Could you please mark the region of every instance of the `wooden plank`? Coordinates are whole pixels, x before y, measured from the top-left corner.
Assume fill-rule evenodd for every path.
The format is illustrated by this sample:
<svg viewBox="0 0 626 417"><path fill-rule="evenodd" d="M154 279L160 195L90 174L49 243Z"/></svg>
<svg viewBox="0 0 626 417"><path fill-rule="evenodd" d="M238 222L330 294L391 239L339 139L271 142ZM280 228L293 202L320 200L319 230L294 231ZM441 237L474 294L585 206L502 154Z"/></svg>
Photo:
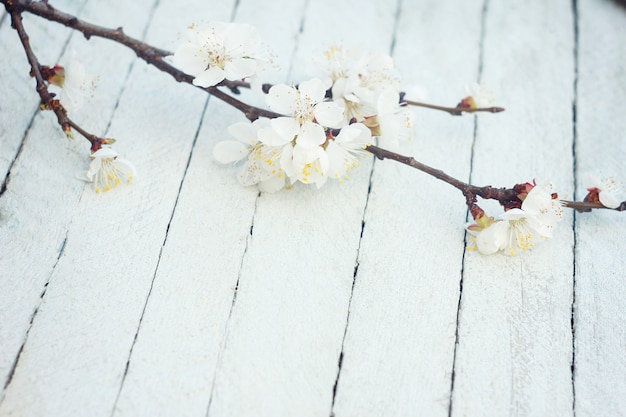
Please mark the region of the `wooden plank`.
<svg viewBox="0 0 626 417"><path fill-rule="evenodd" d="M119 139L116 148L124 155L137 163L140 176L131 186L100 195L73 178L75 167L85 166L85 153L64 149L75 159L58 159L59 166L53 166L56 174L63 173L65 182L53 191L70 201L69 208L76 214L67 233L65 248L49 279L46 295L34 321L0 410L1 415L110 415L117 395L139 319L154 275L159 255L206 97L203 93L190 87L186 89L172 82L170 77L140 63L135 64L125 87L125 93L117 106L115 91L119 90L130 68L132 52L105 41L92 44L87 56L103 70L101 81L116 80L120 83L115 89L109 83L103 90L113 92L110 103L102 108L104 115L116 108L115 117L107 134ZM154 4L150 2L132 2L124 6L124 19L118 6L96 1L84 17L112 27L125 23L127 33L141 37ZM154 26L151 39L162 45L176 35ZM45 234L45 227L30 224L30 233ZM51 200L52 210L65 207L58 197ZM17 189L26 194L34 188L25 186ZM28 171L30 181L42 180ZM50 126L39 135L55 131ZM40 218L40 223L49 219L49 214ZM40 157L31 159L39 162L46 159ZM38 203L41 210L46 204ZM35 151L45 151L38 146ZM55 158L59 152L51 152Z"/></svg>
<svg viewBox="0 0 626 417"><path fill-rule="evenodd" d="M209 415L302 416L325 415L330 412L333 390L351 289L367 189L370 163L366 162L345 184L330 182L320 190L299 185L278 194L262 195L258 201L253 231L243 263L236 300L228 327L224 350L218 368ZM334 41L342 40L349 45L356 43L365 44L378 51L386 51L391 39L395 12L386 2L378 1L365 8L357 1L336 2L315 0L302 11L305 15L290 79L295 82L304 81L314 52L320 54ZM285 16L298 22L299 16Z"/></svg>
<svg viewBox="0 0 626 417"><path fill-rule="evenodd" d="M7 112L0 112L1 127L4 131L0 146L23 146L17 161L13 149L2 148L3 160L13 164L7 189L0 200L0 245L3 249L0 255L0 302L2 306L0 332L0 377L2 393L21 346L25 341L32 318L36 312L53 269L63 249L66 232L85 184L76 177L86 166L88 155L87 142L79 138L69 142L59 128L52 114L46 113L37 114L28 132L24 132L30 122L33 104L39 103L33 81L28 79L28 68L23 51L16 50L17 34L5 33L11 36L3 45L14 59L6 59L7 66L2 65L2 71L10 70L10 74L1 77L1 89L6 95ZM30 33L32 45L43 63L65 62L72 49L81 52L85 46L83 37L74 37L68 46L69 31L63 27L31 16L24 16L25 27ZM82 110L70 115L97 134L103 133L110 118L118 95L123 85L123 78L102 76L100 80L100 95ZM93 48L102 52L101 56L85 63L88 70L100 69L104 73L124 73L133 54L123 51L115 61L105 57L110 51L110 42L94 40ZM70 12L79 12L84 3L60 2L59 7L67 6ZM142 23L140 19L128 21L128 29L132 31ZM67 53L59 58L63 49Z"/></svg>
<svg viewBox="0 0 626 417"><path fill-rule="evenodd" d="M466 209L462 195L444 183L391 161L376 161L359 256L359 267L352 299L334 410L336 416L402 416L413 415L448 416L462 260L464 248L463 227ZM464 84L475 79L478 70L482 0L454 4L431 1L418 4L403 4L396 36L394 55L405 85L420 84L428 87L430 102L454 106L464 95ZM417 109L414 139L400 147L402 151L462 179L469 177L474 119L467 116L459 118L429 110Z"/></svg>
<svg viewBox="0 0 626 417"><path fill-rule="evenodd" d="M24 133L32 122L34 115L38 112L39 98L35 91L35 80L29 76L30 66L16 31L11 28L11 19L2 6L1 11L6 14L0 17L0 56L7 57L15 57L15 59L5 59L0 68L0 92L3 98L0 108L0 176L3 181L16 157L19 149L24 141ZM25 28L31 38L31 45L42 64L53 65L58 62L62 52L65 48L71 31L64 28L49 28L50 24L43 21L39 18L29 15L24 15L23 22ZM59 2L59 7L63 7L76 14L84 6L84 1L78 2L65 2Z"/></svg>
<svg viewBox="0 0 626 417"><path fill-rule="evenodd" d="M624 272L626 268L624 234L626 219L624 213L595 212L576 215L576 247L574 324L575 328L575 366L574 371L576 416L603 415L626 416L626 333L622 318L626 308ZM586 192L584 176L588 173L616 177L620 181L626 181L626 143L623 132L626 128L624 96L626 98L626 8L614 2L590 1L579 1L578 90L577 102L576 147L578 198L583 198Z"/></svg>
<svg viewBox="0 0 626 417"><path fill-rule="evenodd" d="M25 139L24 133L33 122L34 117L39 111L39 97L35 91L35 80L29 75L30 67L16 31L11 28L11 18L2 5L2 10L5 15L0 18L1 23L0 30L0 55L5 56L12 56L17 59L4 59L0 64L0 91L4 97L0 109L0 174L0 178L4 179L17 156L19 150ZM24 27L31 38L31 45L41 64L51 66L60 62L61 54L65 51L71 33L69 29L52 26L36 16L25 14L23 18ZM86 1L65 1L59 2L57 7L65 9L72 13L80 13Z"/></svg>
<svg viewBox="0 0 626 417"><path fill-rule="evenodd" d="M212 150L216 142L225 139L228 125L245 120L240 113L217 101L211 101L203 121L176 207L153 286L117 405L115 416L160 415L205 416L213 387L215 370L223 344L225 331L242 262L249 236L258 193L257 188L243 188L236 182L236 168L225 167L213 161ZM268 3L260 9L255 3L243 1L234 13L237 21L253 24L257 27L264 41L270 44L283 68L288 68L293 45L283 40L295 38L299 29L300 19L290 19L276 31L273 16L284 14L291 16L301 13L302 3L290 1ZM230 20L230 13L224 13L206 15L214 20ZM178 7L178 2L172 2L171 7ZM168 21L167 26L176 27Z"/></svg>
<svg viewBox="0 0 626 417"><path fill-rule="evenodd" d="M511 257L504 255L486 256L470 253L465 258L452 405L452 415L512 415L519 416L572 415L572 387L571 382L572 336L570 327L572 294L573 258L572 214L567 212L553 239L542 243L535 251ZM572 107L574 76L574 24L554 24L555 15L562 21L573 21L571 3L534 1L523 5L489 1L486 18L483 78L496 92L499 101L508 111L499 117L479 119L472 174L472 183L506 186L535 179L540 183L551 179L561 194L569 194L573 184L572 137ZM486 206L492 216L500 212L492 205Z"/></svg>

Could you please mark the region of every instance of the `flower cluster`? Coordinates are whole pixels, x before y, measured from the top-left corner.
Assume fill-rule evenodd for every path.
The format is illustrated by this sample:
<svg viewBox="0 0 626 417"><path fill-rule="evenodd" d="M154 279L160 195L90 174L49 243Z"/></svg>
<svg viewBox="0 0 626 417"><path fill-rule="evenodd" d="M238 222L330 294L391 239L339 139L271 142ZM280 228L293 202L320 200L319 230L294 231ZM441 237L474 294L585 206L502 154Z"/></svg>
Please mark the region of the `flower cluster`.
<svg viewBox="0 0 626 417"><path fill-rule="evenodd" d="M400 103L400 83L396 74L393 60L390 56L383 54L374 54L355 48L350 49L342 45L335 45L327 50L324 54L327 61L326 75L332 82L331 94L333 99L344 111L344 119L347 124L351 121L362 122L372 130L372 134L395 143L398 137L407 136L412 124L411 115Z"/></svg>
<svg viewBox="0 0 626 417"><path fill-rule="evenodd" d="M193 84L202 87L214 86L224 80L240 80L254 76L262 63L259 57L260 41L256 28L247 24L215 22L205 27L197 27L193 25L186 31L184 43L179 46L173 57L173 63L184 72L194 77Z"/></svg>
<svg viewBox="0 0 626 417"><path fill-rule="evenodd" d="M330 178L342 180L348 177L351 170L359 165L359 157L365 147L370 144L373 136L396 139L411 127L410 115L401 104L398 80L394 73L393 59L386 55L375 55L336 46L325 52L327 63L326 70L322 77L303 82L297 86L275 85L269 89L266 99L269 109L284 116L268 120L257 120L252 125L236 124L228 130L237 140L218 143L214 151L215 158L223 164L246 159L238 178L243 185L258 184L260 189L266 191L275 191L299 181L308 184L313 183L319 188Z"/></svg>
<svg viewBox="0 0 626 417"><path fill-rule="evenodd" d="M553 230L562 217L562 207L557 195L552 192L552 183L544 186L527 183L514 187L521 192L516 196L521 204L512 203L513 208L509 208L497 218L489 217L477 206L473 206L471 211L476 223L469 224L465 227L474 237L470 248L475 249L484 254L493 254L500 251L513 255L519 250L527 250L533 248L539 240L552 237Z"/></svg>
<svg viewBox="0 0 626 417"><path fill-rule="evenodd" d="M262 118L252 123L238 123L230 127L229 131L238 141L225 141L218 143L214 149L214 156L219 162L226 163L235 162L246 159L238 178L243 186L258 184L261 190L272 192L299 181L306 184L313 183L319 188L324 185L329 177L341 179L347 176L350 170L359 165L358 156L371 140L370 130L361 123L344 124L343 111L335 102L325 100L326 91L331 86L318 78L301 83L297 88L285 85L276 85L271 88L267 96L267 102L270 109L286 115L269 120Z"/></svg>

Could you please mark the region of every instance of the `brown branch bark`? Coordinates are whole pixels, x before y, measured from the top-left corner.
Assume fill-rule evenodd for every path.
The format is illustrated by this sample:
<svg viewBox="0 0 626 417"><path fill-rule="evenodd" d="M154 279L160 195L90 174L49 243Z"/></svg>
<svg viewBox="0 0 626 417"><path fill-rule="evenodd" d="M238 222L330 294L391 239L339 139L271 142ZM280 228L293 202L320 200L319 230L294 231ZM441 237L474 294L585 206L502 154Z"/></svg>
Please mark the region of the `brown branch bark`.
<svg viewBox="0 0 626 417"><path fill-rule="evenodd" d="M69 127L76 129L92 143L92 148L108 141L87 133L67 117L65 110L48 90L41 73L38 61L30 46L28 37L21 23L21 13L25 11L64 25L79 31L88 39L92 36L105 38L126 46L135 52L139 58L172 76L176 81L193 84L193 77L177 69L163 59L172 53L126 35L121 27L113 30L83 21L72 15L60 11L44 1L16 0L1 0L13 19L13 26L18 32L37 82L37 90L44 105L54 111L60 124L66 132ZM461 191L469 208L474 207L478 196L485 199L495 199L505 208L512 203L519 202L518 193L514 188L495 188L491 186L475 186L452 177L444 172L417 161L415 158L406 156L369 144L365 149L379 159L390 159L412 167L449 184ZM241 111L251 121L261 117L273 118L283 116L277 113L249 105L225 93L215 86L201 89ZM455 108L439 106L407 100L402 100L404 104L429 108L448 112L452 115L460 115L464 112L490 112L494 113L505 111L502 107L479 108L475 109L455 107ZM563 201L564 206L585 212L605 207L600 204L568 201ZM218 85L229 88L232 92L237 93L239 88L249 88L249 84L242 81L225 81ZM626 201L615 210L626 211ZM270 85L264 85L264 90L269 89Z"/></svg>
<svg viewBox="0 0 626 417"><path fill-rule="evenodd" d="M497 113L505 111L505 109L501 107L475 108L448 107L441 106L424 103L408 100L403 100L402 103L403 104L426 108L448 112L449 114L457 116L461 116L464 112L469 113L484 112Z"/></svg>
<svg viewBox="0 0 626 417"><path fill-rule="evenodd" d="M107 28L86 22L70 14L65 13L55 8L47 2L22 0L0 0L7 8L18 14L25 11L39 16L50 21L56 22L81 32L88 39L93 36L104 38L124 45L135 52L137 56L160 70L169 74L177 81L193 85L193 77L179 70L162 58L171 54L171 52L155 47L140 40L131 37L125 34L122 27L114 29ZM271 118L281 116L280 114L246 104L213 86L208 88L198 87L242 112L249 120L253 121L260 117L266 117ZM244 86L243 83L225 81L220 85L233 89Z"/></svg>
<svg viewBox="0 0 626 417"><path fill-rule="evenodd" d="M72 127L88 140L91 144L91 150L94 152L100 149L101 145L107 143L107 139L100 138L95 135L90 133L83 129L67 116L67 111L54 96L54 94L49 92L47 85L43 77L39 61L31 46L29 37L22 23L21 13L12 8L7 2L7 8L12 20L12 27L17 31L31 68L31 73L36 81L36 89L41 101L41 108L51 110L55 115L59 124L66 135L71 136Z"/></svg>
<svg viewBox="0 0 626 417"><path fill-rule="evenodd" d="M419 170L425 173L449 184L461 191L466 198L466 202L468 206L476 202L476 196L486 199L494 199L504 206L512 200L517 198L518 192L513 189L501 188L495 188L491 186L478 187L459 180L447 174L441 170L436 169L418 161L414 157L405 156L373 145L369 145L364 149L371 153L379 159L391 159Z"/></svg>

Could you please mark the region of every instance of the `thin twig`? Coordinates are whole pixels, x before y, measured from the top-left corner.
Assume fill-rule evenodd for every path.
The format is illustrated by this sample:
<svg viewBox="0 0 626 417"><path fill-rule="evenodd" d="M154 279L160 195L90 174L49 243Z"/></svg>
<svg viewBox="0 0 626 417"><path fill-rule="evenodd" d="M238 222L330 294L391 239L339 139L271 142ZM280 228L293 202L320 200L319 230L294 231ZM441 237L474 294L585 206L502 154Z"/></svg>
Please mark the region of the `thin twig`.
<svg viewBox="0 0 626 417"><path fill-rule="evenodd" d="M451 107L447 107L435 105L419 102L408 100L403 100L402 103L408 105L438 110L447 112L452 115L461 116L464 112L467 113L484 112L497 113L505 111L505 109L501 107L475 108Z"/></svg>
<svg viewBox="0 0 626 417"><path fill-rule="evenodd" d="M21 23L21 12L26 11L51 21L59 23L79 31L88 39L92 36L102 37L124 45L134 51L139 58L169 74L177 81L193 84L194 77L184 73L162 59L172 53L155 47L126 35L122 28L110 29L85 22L72 15L60 11L46 2L34 2L26 0L0 0L11 14L14 26L18 32L37 82L37 90L45 107L54 111L60 124L66 132L72 127L92 142L92 149L110 140L96 137L85 131L68 118L65 110L48 90L42 76L39 63L30 46L27 35ZM513 204L520 204L518 185L513 188L495 188L491 186L478 187L459 180L438 169L433 168L414 159L373 145L368 145L364 149L380 159L390 159L410 166L449 184L462 192L470 209L475 206L477 196L486 199L494 199L507 209ZM201 89L241 111L251 122L260 117L275 118L283 115L249 105L227 94L214 86ZM497 113L505 110L500 107L481 108L445 107L402 99L401 104L423 107L447 112L452 115L459 115L463 113L486 112ZM564 201L562 205L584 212L606 207L596 203ZM250 88L250 84L242 81L225 81L217 85L229 88L234 93L239 93L239 88ZM626 211L626 201L614 210ZM272 85L266 84L262 88L266 92Z"/></svg>
<svg viewBox="0 0 626 417"><path fill-rule="evenodd" d="M96 151L109 140L100 138L88 132L83 129L67 116L67 111L48 89L41 71L41 66L30 44L29 37L22 23L21 13L13 9L9 6L8 8L12 21L12 27L17 31L31 68L31 73L36 81L36 90L40 97L42 108L50 110L55 114L58 123L66 134L71 137L71 128L75 129L91 143L91 147L92 153Z"/></svg>
<svg viewBox="0 0 626 417"><path fill-rule="evenodd" d="M619 211L626 211L626 201L622 202L618 207L614 208L609 208L605 206L600 203L592 203L573 201L562 200L563 206L574 209L579 212L589 212L593 209L603 209Z"/></svg>
<svg viewBox="0 0 626 417"><path fill-rule="evenodd" d="M466 198L468 206L476 201L476 195L486 199L494 199L500 202L501 205L505 206L511 201L517 198L518 193L515 189L495 188L491 186L478 187L464 182L453 177L440 170L436 169L418 161L414 157L405 156L373 145L369 145L364 149L381 160L386 159L391 159L419 170L426 173L451 185L461 191Z"/></svg>
<svg viewBox="0 0 626 417"><path fill-rule="evenodd" d="M46 2L32 2L24 0L0 0L16 12L26 11L76 30L82 33L88 39L93 36L108 39L124 45L134 51L139 58L165 72L171 75L176 81L193 84L194 77L179 70L162 58L171 54L171 52L155 47L125 34L122 27L111 29L85 22L72 15L62 12ZM280 114L246 104L214 87L198 87L239 110L251 121L261 117L275 118L281 116ZM225 81L222 85L232 89L243 87L243 83Z"/></svg>

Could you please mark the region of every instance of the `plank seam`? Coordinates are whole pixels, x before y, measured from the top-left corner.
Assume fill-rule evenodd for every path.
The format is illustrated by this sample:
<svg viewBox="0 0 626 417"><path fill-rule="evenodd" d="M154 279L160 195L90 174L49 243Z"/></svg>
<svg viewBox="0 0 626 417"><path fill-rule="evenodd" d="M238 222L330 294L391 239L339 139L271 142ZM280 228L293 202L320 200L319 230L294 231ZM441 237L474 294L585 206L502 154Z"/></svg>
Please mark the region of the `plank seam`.
<svg viewBox="0 0 626 417"><path fill-rule="evenodd" d="M17 151L8 168L6 174L0 187L0 197L4 194L7 189L10 182L11 171L19 158L24 148L24 146L28 138L28 135L34 123L34 121L38 113L44 113L44 111L40 110L38 104L32 114L25 131ZM58 62L65 53L74 32L70 32L66 39L56 60ZM78 10L76 15L79 17L85 8L87 1L84 1L82 5ZM8 14L8 12L0 17L0 28L2 25L4 20ZM35 92L34 88L32 92Z"/></svg>
<svg viewBox="0 0 626 417"><path fill-rule="evenodd" d="M374 170L374 161L372 165L372 169L370 171L368 190L364 207L358 246L357 249L352 282L346 317L346 322L342 339L340 352L338 360L338 367L332 391L332 395L330 417L335 417L334 408L343 364L345 343L350 319L352 302L360 263L359 264L360 251L364 229L366 224L364 220L368 205L371 192L372 178Z"/></svg>
<svg viewBox="0 0 626 417"><path fill-rule="evenodd" d="M390 49L390 55L393 56L396 44L398 28L399 26L400 16L402 8L403 0L398 0L396 7L396 12L394 16L394 27L393 31L391 44Z"/></svg>
<svg viewBox="0 0 626 417"><path fill-rule="evenodd" d="M303 11L298 32L295 37L293 50L291 55L292 57L289 68L287 72L287 81L289 84L289 80L292 76L296 53L298 49L299 43L299 39L304 31L304 27L307 13L306 12L309 7L310 0L306 0L303 6Z"/></svg>
<svg viewBox="0 0 626 417"><path fill-rule="evenodd" d="M457 354L457 350L459 343L459 335L460 319L462 307L465 266L468 242L468 234L466 230L464 237L464 248L461 263L461 267L459 283L459 293L457 307L455 335L450 382L450 393L448 407L448 417L452 417L453 405L453 397L455 385ZM480 83L483 71L484 49L484 44L486 29L486 20L489 4L489 0L484 0L481 12L481 27L479 37L479 51L477 77L477 81ZM472 184L473 166L478 129L478 118L475 114L474 120L472 144L470 150L470 171L468 177L468 182ZM470 214L468 209L466 212L466 221L468 221Z"/></svg>
<svg viewBox="0 0 626 417"><path fill-rule="evenodd" d="M216 367L211 386L211 390L206 410L205 417L209 416L214 397L217 378L223 360L223 356L225 351L229 333L229 325L235 306L236 302L245 259L250 246L253 235L254 223L256 216L259 201L261 196L261 192L259 192L256 198L250 224L250 230L242 255L230 309L224 325L224 334L221 346L216 363ZM291 76L299 43L298 41L303 32L307 13L306 14L310 0L306 0L303 6L299 29L294 42L294 47L291 54L291 60L289 68L287 72L287 81ZM231 16L231 20L235 21L236 13L241 0L235 0L233 12Z"/></svg>
<svg viewBox="0 0 626 417"><path fill-rule="evenodd" d="M577 110L578 88L579 64L579 32L578 1L576 0L571 1L573 21L574 49L573 47L574 69L572 115L572 174L574 185L574 191L573 196L574 200L578 199L576 191L578 183L577 178L577 155L576 151L577 141ZM576 323L575 319L576 309L576 267L577 261L576 257L577 247L577 237L576 228L577 214L574 210L572 227L573 231L573 239L572 256L573 260L572 281L572 301L570 311L570 326L572 337L571 347L572 351L571 360L572 412L574 417L576 416L576 371L575 367L576 361Z"/></svg>
<svg viewBox="0 0 626 417"><path fill-rule="evenodd" d="M11 172L15 164L21 155L25 145L29 136L29 133L34 123L35 118L40 110L37 108L32 114L22 138L22 139L16 153L11 162L7 170L1 186L0 187L0 198L5 193L7 189L10 182Z"/></svg>
<svg viewBox="0 0 626 417"><path fill-rule="evenodd" d="M331 408L329 416L334 417L335 415L334 409L345 353L345 343L350 320L351 311L353 296L358 274L360 253L362 240L365 227L365 218L370 199L373 180L373 175L376 164L376 158L373 158L372 165L369 175L367 193L363 210L360 235L356 253L355 265L354 267L352 284L348 304L346 318L346 322L342 339L340 353L338 359L338 365L336 377L333 386L332 393ZM394 18L394 25L391 44L390 45L390 54L392 57L395 47L397 34L402 6L402 0L397 0L396 11Z"/></svg>
<svg viewBox="0 0 626 417"><path fill-rule="evenodd" d="M9 373L0 393L0 407L4 400L7 389L13 378L20 360L23 350L27 342L35 319L43 302L46 292L56 268L65 248L67 240L68 230L67 231L58 251L57 259L52 267L49 275L44 284L43 289L40 295L40 299L31 316L28 327L24 335L23 341L19 349L11 366ZM11 171L22 152L30 131L34 123L35 118L40 111L38 107L33 112L17 152L8 169L6 175L0 188L0 198L7 189L10 182ZM71 39L72 33L70 33L65 40L58 56L57 61L63 56ZM77 11L79 17L85 8L87 1L84 1ZM2 16L3 19L9 14L7 13ZM0 25L2 21L0 18Z"/></svg>
<svg viewBox="0 0 626 417"><path fill-rule="evenodd" d="M209 416L210 410L214 396L215 388L217 379L218 371L222 363L224 353L229 333L229 325L235 306L238 294L238 291L246 257L253 235L254 222L261 193L259 192L255 200L253 214L251 220L250 230L241 258L241 260L233 294L231 305L227 318L224 325L224 337L223 335L220 351L216 363L216 367L211 386L211 391L206 410L206 416Z"/></svg>
<svg viewBox="0 0 626 417"><path fill-rule="evenodd" d="M154 286L162 257L163 251L168 240L170 227L175 214L184 182L189 168L193 153L199 134L204 116L207 109L210 97L207 97L200 119L200 122L193 140L188 160L180 182L178 191L166 229L164 239L159 252L158 258L150 285L134 337L126 363L120 386L113 405L111 416L114 416L128 372L132 356L138 337L144 317Z"/></svg>
<svg viewBox="0 0 626 417"><path fill-rule="evenodd" d="M14 361L11 367L0 396L0 407L4 400L7 388L12 381L24 348L27 342L35 319L39 311L56 267L65 249L67 240L67 230L66 235L63 240L58 252L57 258L47 279L40 295L40 299L31 316L28 327L24 336L24 339L18 351Z"/></svg>
<svg viewBox="0 0 626 417"><path fill-rule="evenodd" d="M236 304L240 282L242 275L247 252L248 252L253 235L254 223L258 207L258 203L261 196L261 192L258 192L255 200L254 207L250 223L250 228L242 254L238 274L228 315L224 327L224 334L219 355L217 359L216 367L211 386L211 391L206 409L206 416L209 415L214 395L218 372L218 369L221 364L229 332L229 324ZM231 21L234 21L240 4L240 0L235 0L231 17ZM304 21L304 16L303 16L300 27L299 33L302 33Z"/></svg>

